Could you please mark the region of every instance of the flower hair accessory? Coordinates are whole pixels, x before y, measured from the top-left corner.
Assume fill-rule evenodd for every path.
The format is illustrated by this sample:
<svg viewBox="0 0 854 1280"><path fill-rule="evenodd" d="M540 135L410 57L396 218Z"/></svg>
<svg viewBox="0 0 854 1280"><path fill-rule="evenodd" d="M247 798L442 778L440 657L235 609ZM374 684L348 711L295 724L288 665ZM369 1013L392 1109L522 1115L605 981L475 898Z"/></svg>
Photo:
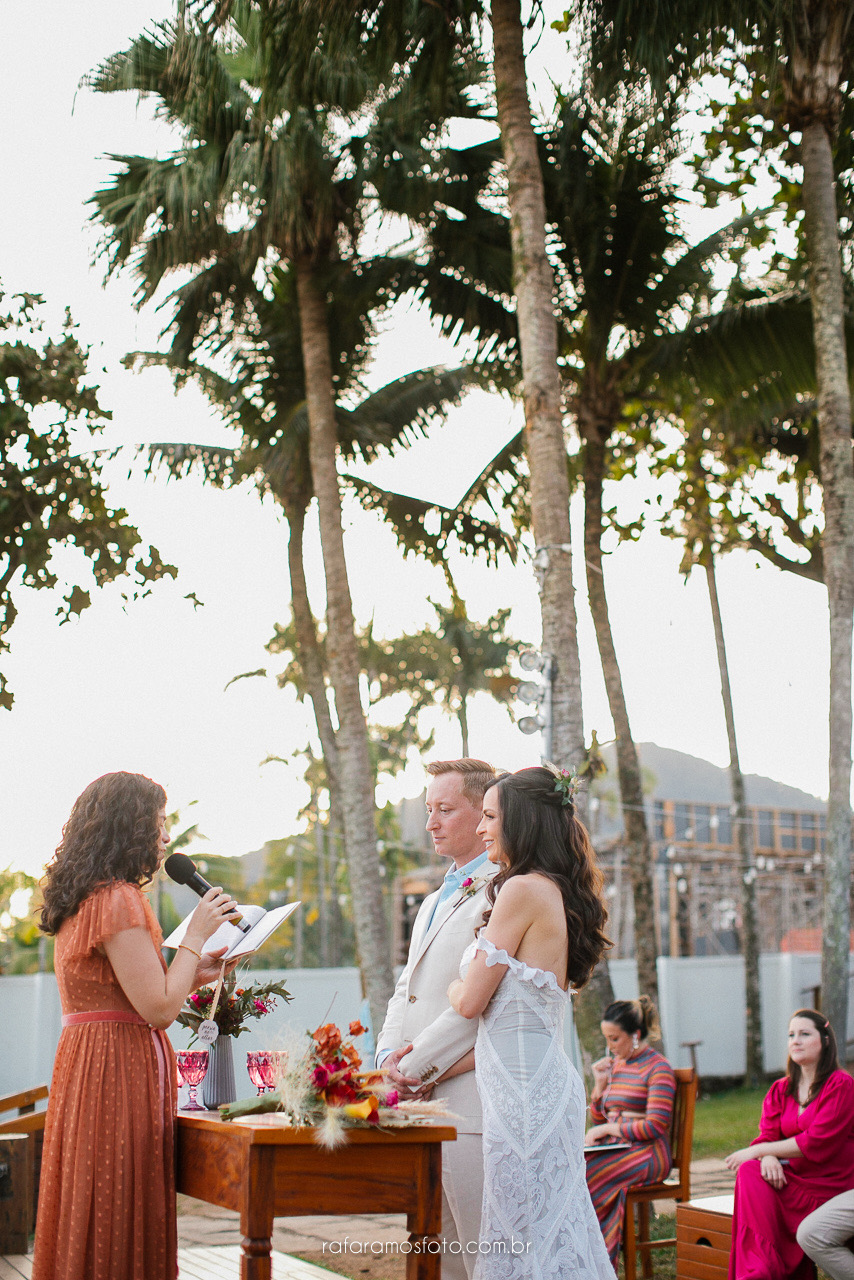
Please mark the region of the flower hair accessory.
<svg viewBox="0 0 854 1280"><path fill-rule="evenodd" d="M562 806L566 807L573 804L579 780L577 772L560 769L556 773L554 791L560 795Z"/></svg>

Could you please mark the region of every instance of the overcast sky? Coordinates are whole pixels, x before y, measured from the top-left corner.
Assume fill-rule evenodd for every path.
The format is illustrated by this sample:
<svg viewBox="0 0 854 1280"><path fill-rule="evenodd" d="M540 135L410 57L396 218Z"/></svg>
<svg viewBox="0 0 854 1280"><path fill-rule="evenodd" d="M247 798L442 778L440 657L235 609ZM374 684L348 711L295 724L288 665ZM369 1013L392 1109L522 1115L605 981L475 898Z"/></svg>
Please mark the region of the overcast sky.
<svg viewBox="0 0 854 1280"><path fill-rule="evenodd" d="M125 506L145 538L181 569L178 581L157 583L147 600L123 607L121 583L95 594L92 608L59 628L54 593L17 592L20 611L3 664L16 697L12 713L0 713L0 865L20 866L37 875L51 855L75 796L99 773L124 767L153 775L210 839L210 852L238 855L293 830L304 794L293 766L260 763L268 756L286 757L306 742L306 713L271 680L244 680L225 688L233 676L268 664L263 646L288 611L287 530L272 503L250 490L220 494L193 480L166 483L129 475L128 449L107 467L112 504ZM110 174L109 153L143 153L169 142L164 128L129 95L96 96L78 84L88 70L173 6L160 0L91 0L81 8L50 0L29 0L24 21L7 8L0 53L4 116L1 142L5 195L0 211L0 277L6 290L42 292L57 320L70 305L112 421L109 443L167 439L227 443L231 439L192 388L177 397L163 372L127 373L118 363L127 351L155 346L161 317L132 310L132 283L119 279L105 288L84 201ZM720 565L720 589L730 651L743 767L824 795L827 787L827 623L824 590L739 554ZM679 547L650 530L637 544L620 546L606 563L613 618L635 736L726 764L726 745L709 611L703 581L678 578ZM347 506L347 548L357 617L387 636L422 627L432 616L426 597L446 598L440 573L402 558L378 520ZM373 476L423 497L451 503L519 423L518 411L499 399L478 394L461 407L450 426L399 462L377 464ZM471 616L482 620L498 607L511 606L513 634L538 641L538 596L528 562L491 570L479 562L462 562L454 567ZM389 321L375 376L379 382L423 363L455 359L420 314L412 313ZM472 716L471 751L511 768L536 761L539 740L521 736L506 713L480 697ZM610 721L584 592L582 565L577 562L586 730L610 738ZM461 746L456 726L437 715L436 755L457 755ZM563 78L562 43L553 36L537 54L555 80ZM316 535L311 530L309 574L314 603L322 608L322 578ZM635 515L648 489L626 481L621 489L621 512ZM391 794L418 794L423 779L413 766ZM71 551L56 562L65 574L78 562Z"/></svg>

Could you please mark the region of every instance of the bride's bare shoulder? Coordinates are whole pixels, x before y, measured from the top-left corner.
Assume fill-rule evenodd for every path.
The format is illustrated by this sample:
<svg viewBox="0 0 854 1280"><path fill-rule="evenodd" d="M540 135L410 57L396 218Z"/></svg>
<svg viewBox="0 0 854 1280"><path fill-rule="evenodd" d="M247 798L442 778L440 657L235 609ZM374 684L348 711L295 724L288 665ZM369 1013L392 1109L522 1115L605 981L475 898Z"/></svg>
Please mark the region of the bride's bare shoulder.
<svg viewBox="0 0 854 1280"><path fill-rule="evenodd" d="M561 892L559 888L551 878L539 872L531 872L509 877L502 886L499 897L506 897L508 904L512 901L527 901L550 902L554 900L561 901Z"/></svg>

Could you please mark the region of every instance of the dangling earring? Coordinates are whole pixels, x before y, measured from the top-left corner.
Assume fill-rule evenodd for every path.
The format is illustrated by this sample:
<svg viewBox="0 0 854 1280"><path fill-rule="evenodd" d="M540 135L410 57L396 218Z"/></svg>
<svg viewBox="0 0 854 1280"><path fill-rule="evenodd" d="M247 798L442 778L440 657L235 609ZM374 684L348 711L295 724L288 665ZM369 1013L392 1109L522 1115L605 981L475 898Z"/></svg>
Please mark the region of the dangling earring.
<svg viewBox="0 0 854 1280"><path fill-rule="evenodd" d="M633 1051L637 1051L639 1047L640 1040L639 1033L635 1032L632 1036L632 1043Z"/></svg>

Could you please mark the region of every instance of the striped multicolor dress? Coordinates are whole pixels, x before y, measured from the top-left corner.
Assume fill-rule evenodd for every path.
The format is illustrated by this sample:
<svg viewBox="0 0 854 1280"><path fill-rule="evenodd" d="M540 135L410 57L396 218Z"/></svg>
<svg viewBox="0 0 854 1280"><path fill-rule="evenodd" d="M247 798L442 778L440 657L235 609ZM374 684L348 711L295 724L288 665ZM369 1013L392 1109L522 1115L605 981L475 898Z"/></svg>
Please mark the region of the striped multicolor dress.
<svg viewBox="0 0 854 1280"><path fill-rule="evenodd" d="M622 1140L631 1142L631 1148L610 1152L606 1151L587 1156L587 1182L611 1260L616 1269L621 1244L627 1187L658 1181L667 1176L671 1167L669 1136L675 1091L675 1077L668 1061L647 1045L629 1060L615 1059L610 1084L601 1098L589 1103L593 1124L617 1121L620 1125ZM623 1112L642 1113L644 1118L620 1120Z"/></svg>

